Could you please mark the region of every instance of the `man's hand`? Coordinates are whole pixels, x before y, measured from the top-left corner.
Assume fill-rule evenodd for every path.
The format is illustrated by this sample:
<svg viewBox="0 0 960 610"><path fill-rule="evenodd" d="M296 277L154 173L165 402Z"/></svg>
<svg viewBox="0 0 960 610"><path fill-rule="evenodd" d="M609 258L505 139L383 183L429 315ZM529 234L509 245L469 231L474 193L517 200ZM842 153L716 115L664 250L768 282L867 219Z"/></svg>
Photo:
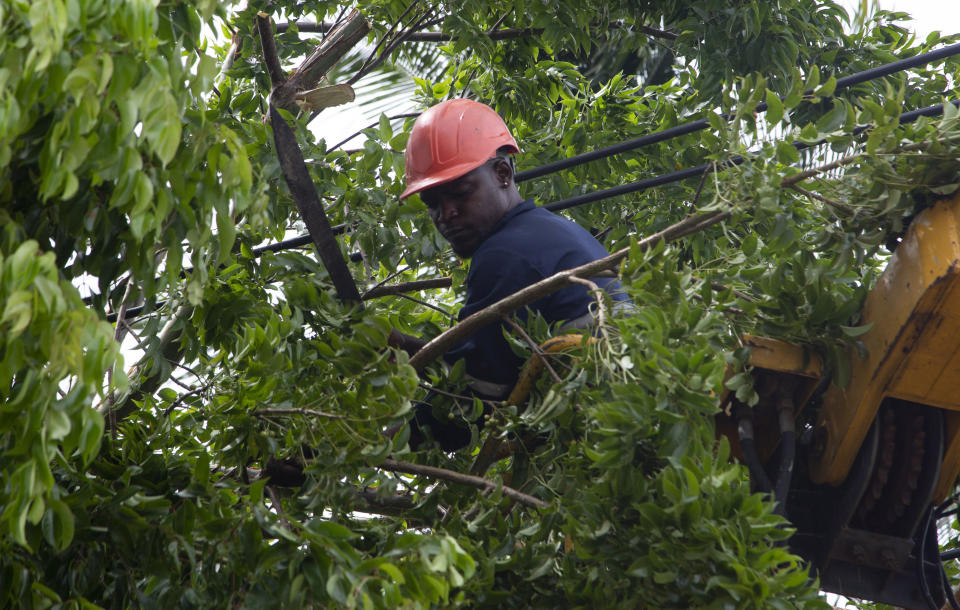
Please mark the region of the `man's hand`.
<svg viewBox="0 0 960 610"><path fill-rule="evenodd" d="M388 346L403 350L412 356L424 346L427 342L420 338L403 333L393 328L388 337L387 342Z"/></svg>

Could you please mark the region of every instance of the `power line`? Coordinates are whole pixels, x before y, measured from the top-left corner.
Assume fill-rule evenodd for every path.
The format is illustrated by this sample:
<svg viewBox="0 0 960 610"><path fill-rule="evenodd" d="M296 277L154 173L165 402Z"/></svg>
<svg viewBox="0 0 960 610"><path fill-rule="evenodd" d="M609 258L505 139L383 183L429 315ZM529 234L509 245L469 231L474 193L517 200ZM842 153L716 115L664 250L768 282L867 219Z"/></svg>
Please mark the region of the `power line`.
<svg viewBox="0 0 960 610"><path fill-rule="evenodd" d="M657 132L547 164L518 173L514 178L517 183L553 173L576 166L699 131L709 127L709 121L701 119L676 126ZM859 84L931 62L960 54L960 42L924 54L890 63L837 79L835 92ZM760 102L755 109L758 113L768 108L766 102ZM730 115L720 115L729 121ZM813 90L808 90L804 94L811 94Z"/></svg>

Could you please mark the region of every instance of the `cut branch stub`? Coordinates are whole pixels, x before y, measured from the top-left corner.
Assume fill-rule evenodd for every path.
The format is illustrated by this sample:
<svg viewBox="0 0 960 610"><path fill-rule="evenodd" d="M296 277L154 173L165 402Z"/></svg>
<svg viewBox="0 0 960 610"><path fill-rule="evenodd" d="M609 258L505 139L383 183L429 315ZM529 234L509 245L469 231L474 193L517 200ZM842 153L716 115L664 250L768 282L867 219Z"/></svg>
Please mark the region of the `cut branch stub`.
<svg viewBox="0 0 960 610"><path fill-rule="evenodd" d="M291 111L296 109L294 102L295 96L302 91L315 89L320 81L338 61L370 31L370 24L359 11L353 9L341 24L332 30L324 40L281 85L275 87L271 95L271 105Z"/></svg>

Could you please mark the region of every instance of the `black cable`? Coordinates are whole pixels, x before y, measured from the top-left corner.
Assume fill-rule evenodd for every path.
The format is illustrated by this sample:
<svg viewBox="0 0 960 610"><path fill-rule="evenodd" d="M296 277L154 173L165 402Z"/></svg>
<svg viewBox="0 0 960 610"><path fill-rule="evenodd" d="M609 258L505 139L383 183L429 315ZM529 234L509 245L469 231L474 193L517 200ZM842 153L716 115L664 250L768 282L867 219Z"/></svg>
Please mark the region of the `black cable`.
<svg viewBox="0 0 960 610"><path fill-rule="evenodd" d="M763 466L756 449L754 435L753 409L734 398L733 412L737 426L738 436L745 465L758 492L769 493L773 491L773 486Z"/></svg>
<svg viewBox="0 0 960 610"><path fill-rule="evenodd" d="M946 560L953 560L960 556L960 548L955 548L939 553L939 561L944 592L953 610L960 610L960 603L957 602L956 596L950 585L943 562ZM960 495L955 494L935 508L936 519L939 519L956 515L960 506L958 499ZM950 505L955 505L956 508L950 509Z"/></svg>
<svg viewBox="0 0 960 610"><path fill-rule="evenodd" d="M931 592L927 583L925 567L925 553L926 539L928 535L933 513L933 507L928 508L924 526L921 532L920 545L917 564L918 566L918 576L921 592L928 606L932 610L939 610L939 606L934 602Z"/></svg>
<svg viewBox="0 0 960 610"><path fill-rule="evenodd" d="M583 164L699 131L709 127L709 120L697 120L606 147L550 163L518 173L514 178L517 183L549 174ZM837 79L835 92L858 84L941 59L960 54L960 42L946 47L910 58L890 63ZM755 110L761 112L767 109L767 102L760 102ZM732 116L723 114L722 118L729 120ZM808 90L804 94L811 94L813 90Z"/></svg>
<svg viewBox="0 0 960 610"><path fill-rule="evenodd" d="M651 178L573 197L544 205L543 207L552 211L561 210L620 195L632 193L698 176L711 169L711 164L704 164L695 167L677 171ZM944 105L939 104L900 114L899 123L908 123L914 121L923 116L935 116L942 113ZM792 145L799 151L814 147L823 144L824 139L813 143L793 142ZM742 164L746 159L738 155L727 161L726 165L734 166ZM859 135L872 126L866 125L856 127L853 131L853 135ZM960 105L960 100L953 100L949 102L955 106Z"/></svg>
<svg viewBox="0 0 960 610"><path fill-rule="evenodd" d="M948 602L953 610L960 610L960 604L957 600L955 595L949 584L948 578L944 567L942 561L940 563L940 570L944 592Z"/></svg>

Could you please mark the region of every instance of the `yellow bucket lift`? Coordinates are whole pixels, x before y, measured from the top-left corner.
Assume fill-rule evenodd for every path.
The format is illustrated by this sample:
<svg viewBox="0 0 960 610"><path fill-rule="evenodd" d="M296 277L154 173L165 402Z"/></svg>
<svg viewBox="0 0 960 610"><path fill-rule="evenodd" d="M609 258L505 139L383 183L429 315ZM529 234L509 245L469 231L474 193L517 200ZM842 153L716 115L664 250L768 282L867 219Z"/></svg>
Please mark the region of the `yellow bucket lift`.
<svg viewBox="0 0 960 610"><path fill-rule="evenodd" d="M951 200L939 202L916 217L865 303L861 320L872 327L861 337L868 357L851 356L851 380L843 389L823 378L819 360L799 346L759 337L747 337L754 382L761 401L751 410L729 395L723 398L724 413L718 416L718 432L729 437L736 453L749 468L756 488L773 493L797 529L790 546L817 566L824 590L910 608L941 606L946 600L946 586L940 562L933 509L950 495L960 470L960 193Z"/></svg>

